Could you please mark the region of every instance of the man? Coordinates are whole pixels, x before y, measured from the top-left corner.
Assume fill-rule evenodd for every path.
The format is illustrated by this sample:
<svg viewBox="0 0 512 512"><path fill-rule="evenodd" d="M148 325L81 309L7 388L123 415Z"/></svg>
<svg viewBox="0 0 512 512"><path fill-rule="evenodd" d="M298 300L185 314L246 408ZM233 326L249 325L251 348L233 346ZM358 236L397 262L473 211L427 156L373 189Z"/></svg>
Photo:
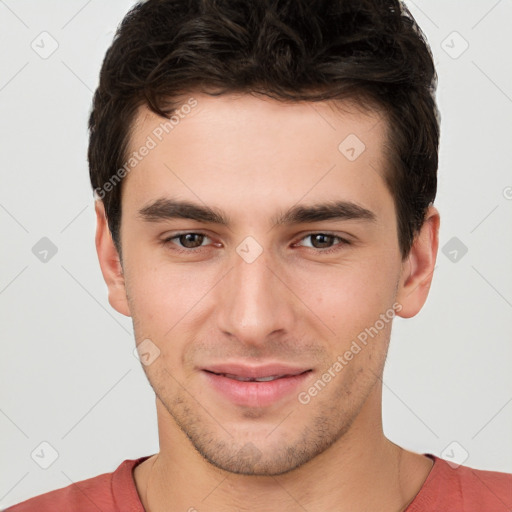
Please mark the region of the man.
<svg viewBox="0 0 512 512"><path fill-rule="evenodd" d="M419 312L427 299L438 250L439 213L435 206L439 119L434 99L436 76L429 48L409 12L397 1L204 1L152 0L137 5L125 18L105 59L90 119L89 173L96 198L98 257L113 308L132 318L141 362L156 396L160 443L159 454L122 462L117 470L29 500L9 510L196 511L504 511L512 509L512 475L452 466L433 455L412 453L390 442L383 434L381 414L382 375L394 317L410 318Z"/></svg>

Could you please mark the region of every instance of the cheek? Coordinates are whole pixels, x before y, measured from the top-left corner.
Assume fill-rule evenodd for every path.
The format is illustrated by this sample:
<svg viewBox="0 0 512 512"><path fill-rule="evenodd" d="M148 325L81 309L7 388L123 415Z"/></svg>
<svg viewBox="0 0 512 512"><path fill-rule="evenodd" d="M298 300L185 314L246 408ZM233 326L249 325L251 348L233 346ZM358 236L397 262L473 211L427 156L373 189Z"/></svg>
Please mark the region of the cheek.
<svg viewBox="0 0 512 512"><path fill-rule="evenodd" d="M317 267L294 273L293 282L293 287L304 300L307 305L339 335L353 334L350 329L362 328L374 323L381 313L385 313L393 302L397 276L393 267L385 262L378 263L371 260L357 262L353 261L334 266Z"/></svg>
<svg viewBox="0 0 512 512"><path fill-rule="evenodd" d="M219 279L218 272L212 267L208 268L183 264L174 264L161 260L152 262L150 257L146 257L142 254L132 256L126 275L133 317L137 319L137 324L157 339L164 339L168 337L191 321L200 310L201 300L205 298Z"/></svg>

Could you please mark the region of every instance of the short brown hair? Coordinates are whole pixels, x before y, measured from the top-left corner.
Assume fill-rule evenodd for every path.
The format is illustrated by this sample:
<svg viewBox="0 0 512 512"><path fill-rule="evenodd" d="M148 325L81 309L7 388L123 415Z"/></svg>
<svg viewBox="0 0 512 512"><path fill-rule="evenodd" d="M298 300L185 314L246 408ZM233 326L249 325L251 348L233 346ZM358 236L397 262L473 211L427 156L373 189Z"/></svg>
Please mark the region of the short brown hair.
<svg viewBox="0 0 512 512"><path fill-rule="evenodd" d="M436 196L440 116L435 101L437 77L430 49L421 30L408 10L399 0L185 0L149 0L136 4L123 20L104 59L89 121L90 138L88 153L91 185L96 192L101 191L109 227L120 256L121 186L105 186L124 165L133 121L139 107L145 104L158 115L169 117L176 107L178 98L195 90L214 95L233 92L260 93L282 101L312 101L352 99L364 108L376 108L384 112L387 122L389 167L383 175L395 202L399 246L403 260L408 256L415 235L423 224L426 211Z"/></svg>

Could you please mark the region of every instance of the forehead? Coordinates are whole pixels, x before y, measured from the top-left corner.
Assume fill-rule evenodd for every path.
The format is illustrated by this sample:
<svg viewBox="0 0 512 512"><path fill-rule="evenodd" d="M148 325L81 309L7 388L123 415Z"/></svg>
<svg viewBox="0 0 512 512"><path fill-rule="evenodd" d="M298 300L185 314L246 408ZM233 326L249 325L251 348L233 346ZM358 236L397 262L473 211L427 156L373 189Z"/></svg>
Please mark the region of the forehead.
<svg viewBox="0 0 512 512"><path fill-rule="evenodd" d="M134 153L141 153L144 146L150 147L127 175L123 187L123 200L135 201L138 205L158 197L169 196L205 201L220 207L229 198L229 205L244 207L247 211L259 201L261 214L269 207L278 203L291 204L308 199L360 199L369 209L378 210L385 206L378 201L391 199L383 181L385 169L386 123L379 111L364 111L351 102L286 102L245 94L229 94L218 96L192 94L183 98L171 119L160 118L146 107L140 108L134 121L127 158Z"/></svg>
<svg viewBox="0 0 512 512"><path fill-rule="evenodd" d="M158 116L144 104L139 108L134 119L131 134L131 143L150 134L160 142L172 132L175 137L180 134L185 137L192 132L196 135L195 139L211 139L215 137L221 139L226 132L234 142L256 136L253 141L256 146L259 141L266 144L268 140L274 140L272 147L285 140L288 147L293 144L293 136L301 137L308 134L317 145L318 150L333 150L332 142L348 134L355 135L370 142L369 137L379 138L382 143L385 136L386 124L382 111L363 106L354 100L334 100L314 102L308 101L294 102L277 100L262 95L234 93L213 96L202 93L197 93L175 99L175 107L169 119ZM334 132L321 145L315 135L318 131L324 135L327 131Z"/></svg>

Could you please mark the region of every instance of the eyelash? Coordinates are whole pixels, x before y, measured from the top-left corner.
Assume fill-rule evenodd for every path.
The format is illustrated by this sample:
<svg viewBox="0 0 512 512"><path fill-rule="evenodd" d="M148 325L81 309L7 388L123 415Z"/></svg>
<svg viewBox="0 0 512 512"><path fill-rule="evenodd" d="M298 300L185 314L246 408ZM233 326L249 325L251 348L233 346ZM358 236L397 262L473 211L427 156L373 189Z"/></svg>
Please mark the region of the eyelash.
<svg viewBox="0 0 512 512"><path fill-rule="evenodd" d="M319 232L312 232L305 235L298 241L302 241L309 237L316 235L324 235L332 237L339 240L340 243L326 249L322 249L311 247L305 247L308 249L312 249L321 254L329 254L338 251L344 246L351 245L351 242L333 233L321 231ZM166 247L173 246L172 250L178 253L183 253L192 254L196 253L206 246L201 246L194 248L181 248L171 242L184 235L191 234L203 236L207 238L211 238L207 234L200 232L181 232L183 233L178 233L161 241L162 245Z"/></svg>

